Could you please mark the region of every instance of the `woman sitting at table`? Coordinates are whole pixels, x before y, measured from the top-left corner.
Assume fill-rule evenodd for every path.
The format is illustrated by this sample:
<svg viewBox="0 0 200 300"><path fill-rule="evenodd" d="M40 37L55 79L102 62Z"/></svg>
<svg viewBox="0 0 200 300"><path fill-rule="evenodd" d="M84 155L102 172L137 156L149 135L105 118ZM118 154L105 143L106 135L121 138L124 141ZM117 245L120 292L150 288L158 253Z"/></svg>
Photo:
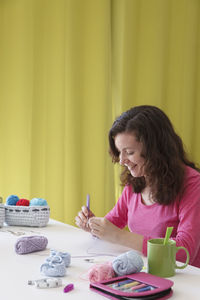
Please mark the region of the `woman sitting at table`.
<svg viewBox="0 0 200 300"><path fill-rule="evenodd" d="M174 227L171 237L176 241L176 245L186 247L190 255L190 264L195 266L200 267L200 170L188 159L184 150L181 138L176 134L172 125L169 119L163 111L154 106L143 105L134 107L125 112L115 120L109 132L109 137L110 153L114 163L119 163L124 167L121 176L121 181L124 187L122 194L113 209L104 217L97 217L84 206L76 218L76 224L81 228L102 239L115 243L130 247L147 254L147 240L153 238L161 238L165 236L166 229L169 225ZM185 261L185 252L181 249L177 254L177 260L181 261ZM129 231L123 228L128 224Z"/></svg>

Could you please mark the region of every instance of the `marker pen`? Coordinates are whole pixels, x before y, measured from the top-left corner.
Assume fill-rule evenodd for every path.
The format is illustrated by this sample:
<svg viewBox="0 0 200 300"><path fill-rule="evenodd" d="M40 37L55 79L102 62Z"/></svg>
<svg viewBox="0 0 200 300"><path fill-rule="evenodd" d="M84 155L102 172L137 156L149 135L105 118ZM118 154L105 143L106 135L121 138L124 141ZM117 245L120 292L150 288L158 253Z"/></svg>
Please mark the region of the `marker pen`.
<svg viewBox="0 0 200 300"><path fill-rule="evenodd" d="M137 281L133 281L133 282L125 284L120 286L120 289L125 289L130 288L134 286L136 286L140 284L141 283Z"/></svg>
<svg viewBox="0 0 200 300"><path fill-rule="evenodd" d="M120 281L117 283L115 283L115 286L120 286L133 282L133 280L131 279L125 279L127 280Z"/></svg>
<svg viewBox="0 0 200 300"><path fill-rule="evenodd" d="M147 286L136 290L133 291L135 292L139 292L137 293L151 290L153 290L153 287L151 286Z"/></svg>
<svg viewBox="0 0 200 300"><path fill-rule="evenodd" d="M140 284L131 288L131 290L139 290L141 288L146 287L146 284L142 283L144 284Z"/></svg>

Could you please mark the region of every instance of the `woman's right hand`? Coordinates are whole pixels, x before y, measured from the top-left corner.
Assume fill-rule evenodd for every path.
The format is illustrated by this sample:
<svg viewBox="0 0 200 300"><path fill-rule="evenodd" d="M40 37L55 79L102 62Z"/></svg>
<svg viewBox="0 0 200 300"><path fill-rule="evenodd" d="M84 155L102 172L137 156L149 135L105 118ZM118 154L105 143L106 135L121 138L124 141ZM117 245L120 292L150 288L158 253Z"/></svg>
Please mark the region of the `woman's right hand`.
<svg viewBox="0 0 200 300"><path fill-rule="evenodd" d="M75 218L75 222L77 226L84 230L88 232L91 232L91 230L89 226L89 221L88 223L89 218L94 217L95 217L95 216L91 210L87 210L89 209L85 206L83 206L81 210L82 211L79 211L77 216Z"/></svg>

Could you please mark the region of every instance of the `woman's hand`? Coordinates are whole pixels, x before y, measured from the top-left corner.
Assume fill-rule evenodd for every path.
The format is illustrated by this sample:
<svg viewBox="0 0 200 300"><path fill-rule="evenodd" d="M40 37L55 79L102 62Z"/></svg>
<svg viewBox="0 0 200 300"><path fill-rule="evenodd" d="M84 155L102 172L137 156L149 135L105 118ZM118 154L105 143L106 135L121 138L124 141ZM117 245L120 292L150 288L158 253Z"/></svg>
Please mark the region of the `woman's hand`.
<svg viewBox="0 0 200 300"><path fill-rule="evenodd" d="M77 216L75 218L76 225L82 229L88 232L91 232L91 230L89 226L89 219L93 217L95 217L95 216L91 210L87 210L89 209L85 206L83 206L81 210L82 211L79 211Z"/></svg>
<svg viewBox="0 0 200 300"><path fill-rule="evenodd" d="M93 217L89 219L89 225L91 232L91 234L101 239L109 241L115 243L119 242L119 240L121 233L121 229L114 225L105 218L97 217Z"/></svg>
<svg viewBox="0 0 200 300"><path fill-rule="evenodd" d="M92 216L89 220L89 226L91 234L99 238L107 241L125 246L136 250L142 252L143 242L143 236L136 233L130 232L129 231L125 229L121 229L113 224L105 218L93 217Z"/></svg>

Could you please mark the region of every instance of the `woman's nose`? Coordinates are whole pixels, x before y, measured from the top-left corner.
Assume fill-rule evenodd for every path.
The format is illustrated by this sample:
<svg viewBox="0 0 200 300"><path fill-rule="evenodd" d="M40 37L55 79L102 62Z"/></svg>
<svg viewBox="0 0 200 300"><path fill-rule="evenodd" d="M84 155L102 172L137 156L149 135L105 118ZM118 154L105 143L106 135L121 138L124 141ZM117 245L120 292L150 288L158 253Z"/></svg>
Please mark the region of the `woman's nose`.
<svg viewBox="0 0 200 300"><path fill-rule="evenodd" d="M119 161L120 165L125 165L127 163L127 159L124 155L120 155L119 159L120 157L120 159Z"/></svg>

